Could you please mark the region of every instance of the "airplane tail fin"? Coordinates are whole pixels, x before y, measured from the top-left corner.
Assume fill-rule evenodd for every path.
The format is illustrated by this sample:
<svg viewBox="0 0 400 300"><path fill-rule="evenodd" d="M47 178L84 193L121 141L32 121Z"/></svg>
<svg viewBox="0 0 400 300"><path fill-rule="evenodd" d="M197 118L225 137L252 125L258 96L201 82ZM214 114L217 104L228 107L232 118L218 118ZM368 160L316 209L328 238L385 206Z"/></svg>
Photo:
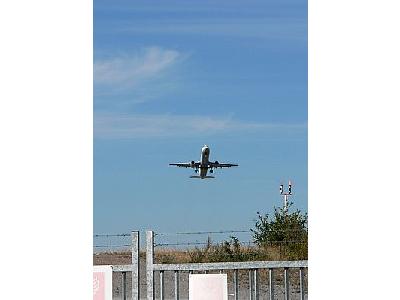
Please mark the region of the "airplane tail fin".
<svg viewBox="0 0 400 300"><path fill-rule="evenodd" d="M201 179L210 178L216 178L213 176L206 176L203 178L202 177L193 175L194 176L190 176L190 178L196 178Z"/></svg>

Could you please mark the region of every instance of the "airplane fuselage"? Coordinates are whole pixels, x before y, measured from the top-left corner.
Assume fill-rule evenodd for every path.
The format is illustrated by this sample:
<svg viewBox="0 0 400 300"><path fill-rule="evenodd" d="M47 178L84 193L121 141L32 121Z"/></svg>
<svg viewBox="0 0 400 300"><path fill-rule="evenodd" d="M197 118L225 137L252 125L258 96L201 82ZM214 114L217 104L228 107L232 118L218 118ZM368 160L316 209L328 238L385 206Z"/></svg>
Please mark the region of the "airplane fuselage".
<svg viewBox="0 0 400 300"><path fill-rule="evenodd" d="M207 176L209 160L210 150L208 146L204 146L201 150L200 165L199 176L203 179Z"/></svg>

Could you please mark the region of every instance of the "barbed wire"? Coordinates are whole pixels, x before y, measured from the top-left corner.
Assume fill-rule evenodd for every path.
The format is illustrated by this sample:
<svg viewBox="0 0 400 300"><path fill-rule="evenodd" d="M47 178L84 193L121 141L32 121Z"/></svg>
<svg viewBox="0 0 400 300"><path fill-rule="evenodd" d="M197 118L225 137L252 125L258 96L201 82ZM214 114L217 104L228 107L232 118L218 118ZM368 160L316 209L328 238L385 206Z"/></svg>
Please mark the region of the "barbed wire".
<svg viewBox="0 0 400 300"><path fill-rule="evenodd" d="M121 234L96 234L92 236L94 237L126 237L132 235L128 233L123 233Z"/></svg>
<svg viewBox="0 0 400 300"><path fill-rule="evenodd" d="M181 235L195 235L216 234L237 233L251 233L255 231L251 230L222 230L220 231L208 231L186 232L164 233L155 232L156 237L157 236L162 236ZM127 237L132 235L129 233L122 233L120 234L96 234L92 236L94 237ZM265 231L290 232L303 231L303 229L272 229L268 230Z"/></svg>
<svg viewBox="0 0 400 300"><path fill-rule="evenodd" d="M209 243L203 242L188 242L186 243L161 243L153 245L156 247L163 246L182 246L199 245L206 245Z"/></svg>
<svg viewBox="0 0 400 300"><path fill-rule="evenodd" d="M125 244L123 245L95 245L92 247L97 248L105 248L116 247L114 248L123 247L131 247L131 245L129 244Z"/></svg>
<svg viewBox="0 0 400 300"><path fill-rule="evenodd" d="M156 233L154 234L160 236L179 235L194 235L213 234L217 234L236 233L245 233L252 232L249 230L223 230L219 231L205 231L189 232L185 232L167 233Z"/></svg>
<svg viewBox="0 0 400 300"><path fill-rule="evenodd" d="M186 232L166 233L155 233L155 236L163 236L184 235L196 235L217 234L238 233L254 233L254 230L224 230L220 231L208 231L190 232ZM302 232L305 230L303 229L271 229L265 231L272 232Z"/></svg>
<svg viewBox="0 0 400 300"><path fill-rule="evenodd" d="M233 234L246 234L248 239L248 234L253 234L254 230L221 230L217 231L200 231L186 232L164 233L155 233L155 236L161 237L161 241L155 242L154 247L182 247L214 245L220 245L227 241L224 239L229 239L233 237L232 235L219 238L215 241L211 240L212 235ZM92 246L96 249L111 249L126 248L131 246L126 239L132 235L129 233L119 233L115 234L94 234L92 237L102 243ZM174 239L173 236L177 237L180 236L189 236L192 235L208 235L208 241L200 241L203 239L192 241L178 241L170 242L167 240ZM279 241L266 241L262 244L282 244L303 243L307 240L299 239L301 240ZM305 232L301 229L278 229L276 230L268 230L269 232L273 231L278 232ZM241 240L239 243L247 246L256 245L255 240L245 241ZM114 238L123 238L116 241Z"/></svg>
<svg viewBox="0 0 400 300"><path fill-rule="evenodd" d="M222 242L216 243L199 242L171 243L159 243L154 245L154 247L174 246L182 246L201 245L218 245L223 243L223 240ZM288 240L286 241L267 241L260 243L263 244L278 244L301 243L305 243L308 241L304 240ZM243 242L238 242L242 245L253 245L257 244L256 242L252 241L241 241Z"/></svg>
<svg viewBox="0 0 400 300"><path fill-rule="evenodd" d="M130 238L128 238L132 235L129 233L119 233L111 234L108 233L104 234L94 234L93 237L93 251L96 252L101 251L99 252L108 251L125 251L131 247L132 246L130 243Z"/></svg>

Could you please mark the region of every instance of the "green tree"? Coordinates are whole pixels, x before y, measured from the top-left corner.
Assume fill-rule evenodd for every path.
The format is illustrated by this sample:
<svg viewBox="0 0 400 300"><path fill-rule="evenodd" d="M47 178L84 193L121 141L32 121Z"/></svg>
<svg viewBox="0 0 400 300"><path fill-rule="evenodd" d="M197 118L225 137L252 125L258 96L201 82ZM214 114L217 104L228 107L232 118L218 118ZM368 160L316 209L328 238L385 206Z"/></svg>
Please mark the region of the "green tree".
<svg viewBox="0 0 400 300"><path fill-rule="evenodd" d="M307 226L308 218L307 214L297 210L293 212L286 211L282 208L274 208L274 213L271 218L267 213L263 215L257 212L257 218L255 221L255 228L251 230L253 235L253 239L256 244L261 247L265 247L274 245L279 247L280 251L284 253L289 259L306 259L308 249L307 245L308 235L308 230ZM293 204L290 202L289 207Z"/></svg>

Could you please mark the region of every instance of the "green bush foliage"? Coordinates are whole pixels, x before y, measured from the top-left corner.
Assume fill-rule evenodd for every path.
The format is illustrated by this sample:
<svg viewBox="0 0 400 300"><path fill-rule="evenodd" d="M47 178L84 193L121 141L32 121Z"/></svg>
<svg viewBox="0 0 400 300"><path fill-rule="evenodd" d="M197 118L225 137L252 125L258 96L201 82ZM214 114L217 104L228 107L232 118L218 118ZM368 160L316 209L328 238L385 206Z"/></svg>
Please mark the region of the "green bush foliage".
<svg viewBox="0 0 400 300"><path fill-rule="evenodd" d="M253 234L253 240L259 247L264 248L273 245L279 245L279 250L282 256L289 260L304 259L308 259L308 230L307 226L308 218L307 214L297 210L293 212L287 212L282 208L274 208L274 213L272 217L267 214L262 215L257 211L257 219L255 224L255 228L251 230ZM289 207L293 204L290 202Z"/></svg>

